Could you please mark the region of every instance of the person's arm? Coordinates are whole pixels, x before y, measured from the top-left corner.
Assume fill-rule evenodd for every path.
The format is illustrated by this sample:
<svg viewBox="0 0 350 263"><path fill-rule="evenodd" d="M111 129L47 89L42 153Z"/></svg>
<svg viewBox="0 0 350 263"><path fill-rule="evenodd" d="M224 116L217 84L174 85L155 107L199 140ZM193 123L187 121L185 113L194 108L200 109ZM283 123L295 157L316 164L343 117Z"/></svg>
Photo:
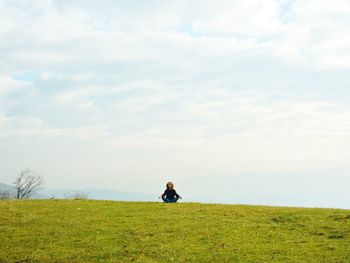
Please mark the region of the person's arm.
<svg viewBox="0 0 350 263"><path fill-rule="evenodd" d="M174 192L175 190L175 194L174 195L178 198L182 199L182 198L176 191L175 189Z"/></svg>
<svg viewBox="0 0 350 263"><path fill-rule="evenodd" d="M164 192L159 198L163 198L166 194L166 189Z"/></svg>

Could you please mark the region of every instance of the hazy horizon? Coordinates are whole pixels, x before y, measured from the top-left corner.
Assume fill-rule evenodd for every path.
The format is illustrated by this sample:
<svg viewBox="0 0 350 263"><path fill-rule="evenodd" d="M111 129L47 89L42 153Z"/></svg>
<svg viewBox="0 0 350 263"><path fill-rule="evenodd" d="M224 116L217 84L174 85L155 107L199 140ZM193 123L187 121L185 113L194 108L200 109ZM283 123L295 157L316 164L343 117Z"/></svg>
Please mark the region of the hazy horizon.
<svg viewBox="0 0 350 263"><path fill-rule="evenodd" d="M270 0L200 1L69 1L0 1L0 182L11 183L22 168L30 167L45 178L45 188L95 188L160 195L167 181L173 181L179 193L190 200L196 200L275 205L290 205L350 208L350 193L346 187L350 182L350 93L350 4L345 0L325 1Z"/></svg>

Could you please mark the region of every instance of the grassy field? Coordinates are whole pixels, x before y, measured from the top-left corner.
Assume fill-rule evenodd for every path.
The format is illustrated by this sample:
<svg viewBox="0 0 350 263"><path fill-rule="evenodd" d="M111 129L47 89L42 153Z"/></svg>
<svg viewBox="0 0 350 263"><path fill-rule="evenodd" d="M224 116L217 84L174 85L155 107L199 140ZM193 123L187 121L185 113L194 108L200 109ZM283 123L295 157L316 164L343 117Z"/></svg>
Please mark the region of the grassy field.
<svg viewBox="0 0 350 263"><path fill-rule="evenodd" d="M81 200L27 200L23 201L9 200L0 202L0 262L177 262L350 262L350 210L316 209L290 208L189 203L168 204L147 202L124 202Z"/></svg>

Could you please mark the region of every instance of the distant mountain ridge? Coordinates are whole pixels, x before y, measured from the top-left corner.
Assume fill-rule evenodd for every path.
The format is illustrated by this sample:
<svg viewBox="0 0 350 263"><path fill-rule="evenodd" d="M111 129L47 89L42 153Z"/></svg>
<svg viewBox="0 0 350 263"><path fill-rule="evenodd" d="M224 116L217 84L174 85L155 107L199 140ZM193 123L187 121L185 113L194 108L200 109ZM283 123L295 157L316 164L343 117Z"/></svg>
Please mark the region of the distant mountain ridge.
<svg viewBox="0 0 350 263"><path fill-rule="evenodd" d="M9 191L10 193L14 193L15 191L15 190L14 186L2 183L0 183L0 191Z"/></svg>
<svg viewBox="0 0 350 263"><path fill-rule="evenodd" d="M127 192L121 192L112 190L98 189L91 188L77 189L57 189L43 188L36 193L32 198L43 199L50 198L54 197L59 199L66 198L73 195L77 193L86 193L89 199L106 200L131 201L155 201L157 197L156 195L147 194L143 193ZM0 183L0 191L8 191L11 195L15 194L15 190L14 186L2 183Z"/></svg>

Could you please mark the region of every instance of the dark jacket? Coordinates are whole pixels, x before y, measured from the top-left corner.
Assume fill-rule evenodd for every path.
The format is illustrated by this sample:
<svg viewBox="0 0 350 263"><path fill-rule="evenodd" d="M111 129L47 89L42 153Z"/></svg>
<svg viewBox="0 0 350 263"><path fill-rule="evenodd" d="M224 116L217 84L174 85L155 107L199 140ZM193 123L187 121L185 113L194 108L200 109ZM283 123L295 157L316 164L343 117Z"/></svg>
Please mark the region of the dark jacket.
<svg viewBox="0 0 350 263"><path fill-rule="evenodd" d="M174 189L166 189L162 195L162 199L163 198L166 196L167 199L173 199L174 197L179 198L179 196Z"/></svg>

